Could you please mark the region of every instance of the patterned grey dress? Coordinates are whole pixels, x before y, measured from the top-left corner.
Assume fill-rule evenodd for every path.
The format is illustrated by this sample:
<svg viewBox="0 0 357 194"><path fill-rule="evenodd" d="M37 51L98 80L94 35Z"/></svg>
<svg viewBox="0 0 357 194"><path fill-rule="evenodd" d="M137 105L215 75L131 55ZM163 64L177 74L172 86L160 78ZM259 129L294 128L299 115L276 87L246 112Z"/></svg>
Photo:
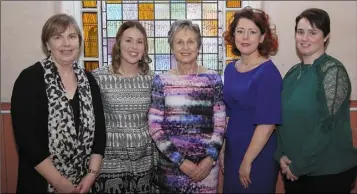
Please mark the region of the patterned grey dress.
<svg viewBox="0 0 357 194"><path fill-rule="evenodd" d="M106 124L107 136L107 144L101 170L99 175L94 185L93 191L100 193L156 193L156 178L155 174L157 159L157 149L148 132L148 120L147 116L149 107L151 102L151 85L153 74L145 75L141 75L131 78L127 78L121 77L112 73L111 66L106 66L95 70L92 72L97 81L101 91Z"/></svg>

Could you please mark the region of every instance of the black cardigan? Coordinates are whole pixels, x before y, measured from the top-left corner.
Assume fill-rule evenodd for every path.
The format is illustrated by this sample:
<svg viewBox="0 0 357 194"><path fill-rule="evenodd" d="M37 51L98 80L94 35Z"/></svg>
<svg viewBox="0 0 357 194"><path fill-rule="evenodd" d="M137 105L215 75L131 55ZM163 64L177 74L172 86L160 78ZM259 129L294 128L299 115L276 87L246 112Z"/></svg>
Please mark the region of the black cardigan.
<svg viewBox="0 0 357 194"><path fill-rule="evenodd" d="M15 82L12 93L11 102L11 112L13 129L19 157L18 173L17 188L17 192L43 193L47 192L48 181L33 168L50 156L48 145L48 99L45 91L44 70L40 62L38 62L33 65L23 70ZM94 141L92 149L92 153L104 155L106 140L105 122L103 108L99 87L95 79L92 74L86 71L91 90L95 119L95 128Z"/></svg>

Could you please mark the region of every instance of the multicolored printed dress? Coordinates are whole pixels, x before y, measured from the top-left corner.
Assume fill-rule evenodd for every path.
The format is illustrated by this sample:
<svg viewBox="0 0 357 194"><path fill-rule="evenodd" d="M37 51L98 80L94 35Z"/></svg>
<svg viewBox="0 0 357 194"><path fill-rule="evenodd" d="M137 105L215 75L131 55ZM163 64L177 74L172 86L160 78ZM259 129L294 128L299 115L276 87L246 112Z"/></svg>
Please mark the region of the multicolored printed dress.
<svg viewBox="0 0 357 194"><path fill-rule="evenodd" d="M183 173L179 168L185 158L198 165L205 157L210 156L216 161L222 145L225 125L225 106L222 100L222 90L223 84L220 76L214 70L196 75L175 75L167 73L158 75L153 79L152 94L152 104L149 113L149 132L156 144L160 152L159 156L158 179L160 189L160 193L216 193L217 189L219 168L218 164L214 165L209 175L201 181L195 182L191 181L190 177Z"/></svg>

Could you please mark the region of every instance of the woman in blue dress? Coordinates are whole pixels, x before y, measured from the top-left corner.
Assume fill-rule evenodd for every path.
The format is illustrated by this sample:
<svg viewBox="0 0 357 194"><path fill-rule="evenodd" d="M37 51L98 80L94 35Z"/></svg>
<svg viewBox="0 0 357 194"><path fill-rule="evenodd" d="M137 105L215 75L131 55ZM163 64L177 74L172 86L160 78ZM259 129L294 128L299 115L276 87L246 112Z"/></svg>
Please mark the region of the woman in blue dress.
<svg viewBox="0 0 357 194"><path fill-rule="evenodd" d="M281 123L281 101L282 79L278 70L272 61L267 58L276 53L278 46L277 38L270 29L269 18L267 14L260 10L249 8L244 8L234 14L233 20L224 36L226 42L232 46L233 55L240 56L240 60L229 63L226 68L224 74L225 80L224 84L223 95L227 108L227 117L229 117L226 135L225 147L222 151L224 154L224 180L223 193L275 193L275 189L279 167L273 156L277 144L275 132L275 126Z"/></svg>

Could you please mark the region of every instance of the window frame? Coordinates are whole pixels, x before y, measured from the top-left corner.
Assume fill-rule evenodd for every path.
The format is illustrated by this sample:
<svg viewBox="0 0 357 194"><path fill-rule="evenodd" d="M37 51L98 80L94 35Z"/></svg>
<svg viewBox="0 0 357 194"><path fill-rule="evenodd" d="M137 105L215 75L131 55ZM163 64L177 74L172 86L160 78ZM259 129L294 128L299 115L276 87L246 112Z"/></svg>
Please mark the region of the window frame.
<svg viewBox="0 0 357 194"><path fill-rule="evenodd" d="M84 62L89 61L98 61L100 68L103 63L102 39L102 33L101 26L102 26L101 15L102 13L100 9L102 7L98 5L102 3L102 1L97 1L97 8L82 8L82 1L55 1L55 8L56 12L65 13L73 16L77 22L83 34L82 12L93 12L97 13L98 35L98 57L84 57L84 40L82 40L82 45L78 62L79 65L84 68ZM241 3L241 8L226 8L225 1L221 1L222 5L221 5L223 13L222 18L223 23L222 26L224 32L226 28L226 11L236 11L243 8L247 6L260 9L262 8L262 1L242 0ZM223 63L222 71L222 75L226 66L226 62L229 60L235 60L232 58L228 58L226 55L226 47L224 43L224 38L219 38L218 44L222 44L223 49L221 62ZM218 53L218 59L220 62L220 56Z"/></svg>

